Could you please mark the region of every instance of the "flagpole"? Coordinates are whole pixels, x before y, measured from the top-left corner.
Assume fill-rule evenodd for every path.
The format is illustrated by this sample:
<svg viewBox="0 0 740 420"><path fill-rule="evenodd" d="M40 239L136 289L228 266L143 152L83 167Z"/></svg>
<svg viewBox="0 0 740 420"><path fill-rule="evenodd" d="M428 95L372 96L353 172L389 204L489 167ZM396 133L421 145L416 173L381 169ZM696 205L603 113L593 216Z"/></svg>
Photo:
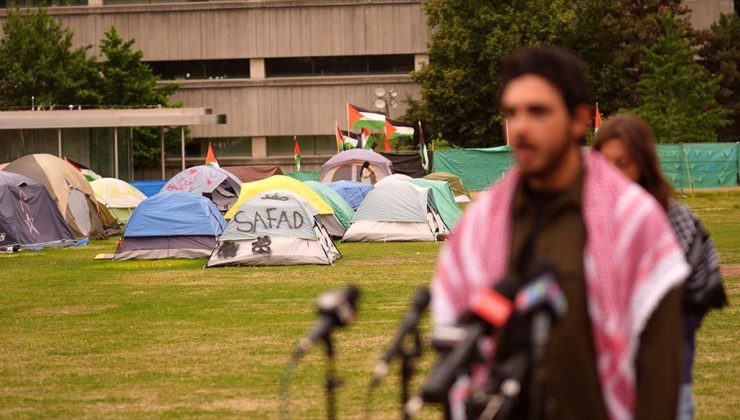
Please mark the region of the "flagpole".
<svg viewBox="0 0 740 420"><path fill-rule="evenodd" d="M505 135L506 145L510 147L509 130L508 123L508 119L506 119L504 120L505 124Z"/></svg>

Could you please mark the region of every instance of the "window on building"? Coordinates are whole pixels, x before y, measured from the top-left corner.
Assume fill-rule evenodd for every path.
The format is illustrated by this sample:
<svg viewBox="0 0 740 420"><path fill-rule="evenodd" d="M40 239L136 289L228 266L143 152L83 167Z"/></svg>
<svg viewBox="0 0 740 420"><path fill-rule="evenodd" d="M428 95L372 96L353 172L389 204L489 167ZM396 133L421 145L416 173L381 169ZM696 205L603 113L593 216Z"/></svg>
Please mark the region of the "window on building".
<svg viewBox="0 0 740 420"><path fill-rule="evenodd" d="M88 5L88 0L0 0L0 9L5 8L22 7L32 7L47 6L51 7L68 6L84 6Z"/></svg>
<svg viewBox="0 0 740 420"><path fill-rule="evenodd" d="M206 157L209 141L212 146L217 159L232 157L252 157L252 145L250 137L224 137L220 138L196 138L186 144L186 157Z"/></svg>
<svg viewBox="0 0 740 420"><path fill-rule="evenodd" d="M193 79L215 79L238 78L250 78L250 66L249 59L220 59L218 60L192 60L170 61L152 61L146 62L155 74L164 80Z"/></svg>
<svg viewBox="0 0 740 420"><path fill-rule="evenodd" d="M336 153L336 141L333 135L305 135L297 137L302 156L328 156ZM267 138L267 157L274 157L293 156L294 150L294 140L293 136L273 136Z"/></svg>
<svg viewBox="0 0 740 420"><path fill-rule="evenodd" d="M299 57L265 58L265 69L266 77L292 77L315 76L351 75L390 74L401 74L408 73L414 70L414 54L401 54L399 55L344 56L320 57Z"/></svg>

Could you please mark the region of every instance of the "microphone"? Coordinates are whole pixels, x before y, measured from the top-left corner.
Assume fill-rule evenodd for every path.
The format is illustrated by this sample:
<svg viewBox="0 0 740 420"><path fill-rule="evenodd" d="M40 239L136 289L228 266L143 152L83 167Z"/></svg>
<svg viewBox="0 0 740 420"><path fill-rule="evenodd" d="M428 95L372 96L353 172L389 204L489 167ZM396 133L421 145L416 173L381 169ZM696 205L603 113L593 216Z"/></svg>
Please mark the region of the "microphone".
<svg viewBox="0 0 740 420"><path fill-rule="evenodd" d="M334 328L346 326L353 321L356 313L356 302L359 295L359 291L356 286L351 285L346 287L337 289L329 290L318 297L316 304L316 308L320 318L309 334L301 339L296 350L293 355L294 360L301 358L317 342L326 339Z"/></svg>
<svg viewBox="0 0 740 420"><path fill-rule="evenodd" d="M519 281L515 277L510 276L505 278L492 289L487 289L472 302L470 309L475 318L470 326L466 328L465 338L443 359L438 363L428 377L422 389L421 396L424 402L441 403L445 401L449 391L454 383L459 369L470 363L476 352L478 340L485 335L490 333L492 329L504 326L514 309L511 299L515 296Z"/></svg>
<svg viewBox="0 0 740 420"><path fill-rule="evenodd" d="M418 290L412 299L412 307L403 320L397 334L391 344L388 350L375 367L373 371L373 376L372 386L376 386L388 373L390 364L395 357L402 351L402 346L406 337L413 329L417 327L420 319L424 311L428 306L430 301L430 294L427 288Z"/></svg>

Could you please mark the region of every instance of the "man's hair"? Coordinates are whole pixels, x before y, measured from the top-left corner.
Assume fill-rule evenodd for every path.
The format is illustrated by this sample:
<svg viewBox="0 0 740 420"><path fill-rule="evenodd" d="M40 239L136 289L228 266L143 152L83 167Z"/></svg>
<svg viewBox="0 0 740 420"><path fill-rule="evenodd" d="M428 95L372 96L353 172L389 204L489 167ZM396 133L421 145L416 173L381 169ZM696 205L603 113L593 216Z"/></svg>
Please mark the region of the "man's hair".
<svg viewBox="0 0 740 420"><path fill-rule="evenodd" d="M594 149L599 151L608 143L612 141L621 140L628 150L637 165L639 172L638 184L656 198L656 199L666 210L673 195L673 189L663 175L658 159L653 131L648 123L640 117L630 114L619 114L607 119L604 125L597 132L594 143Z"/></svg>
<svg viewBox="0 0 740 420"><path fill-rule="evenodd" d="M559 48L549 47L533 47L519 50L506 58L502 63L501 76L501 91L512 80L523 76L530 75L542 77L560 91L568 111L572 114L578 106L583 104L591 105L591 96L587 81L585 64L578 57L567 51Z"/></svg>

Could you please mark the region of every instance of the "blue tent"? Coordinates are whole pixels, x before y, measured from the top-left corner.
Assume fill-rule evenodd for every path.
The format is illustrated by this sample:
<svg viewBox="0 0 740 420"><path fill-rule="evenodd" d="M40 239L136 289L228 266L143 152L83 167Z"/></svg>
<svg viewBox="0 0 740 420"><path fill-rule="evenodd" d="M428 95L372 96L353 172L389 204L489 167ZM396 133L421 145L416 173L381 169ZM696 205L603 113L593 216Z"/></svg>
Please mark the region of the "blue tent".
<svg viewBox="0 0 740 420"><path fill-rule="evenodd" d="M217 245L217 237L226 229L226 222L214 203L202 195L183 192L163 192L152 196L141 202L131 215L114 258L118 260L131 259L192 258L208 257Z"/></svg>
<svg viewBox="0 0 740 420"><path fill-rule="evenodd" d="M351 206L353 210L357 210L364 199L374 187L370 184L363 183L343 180L339 181L326 184L335 191Z"/></svg>

